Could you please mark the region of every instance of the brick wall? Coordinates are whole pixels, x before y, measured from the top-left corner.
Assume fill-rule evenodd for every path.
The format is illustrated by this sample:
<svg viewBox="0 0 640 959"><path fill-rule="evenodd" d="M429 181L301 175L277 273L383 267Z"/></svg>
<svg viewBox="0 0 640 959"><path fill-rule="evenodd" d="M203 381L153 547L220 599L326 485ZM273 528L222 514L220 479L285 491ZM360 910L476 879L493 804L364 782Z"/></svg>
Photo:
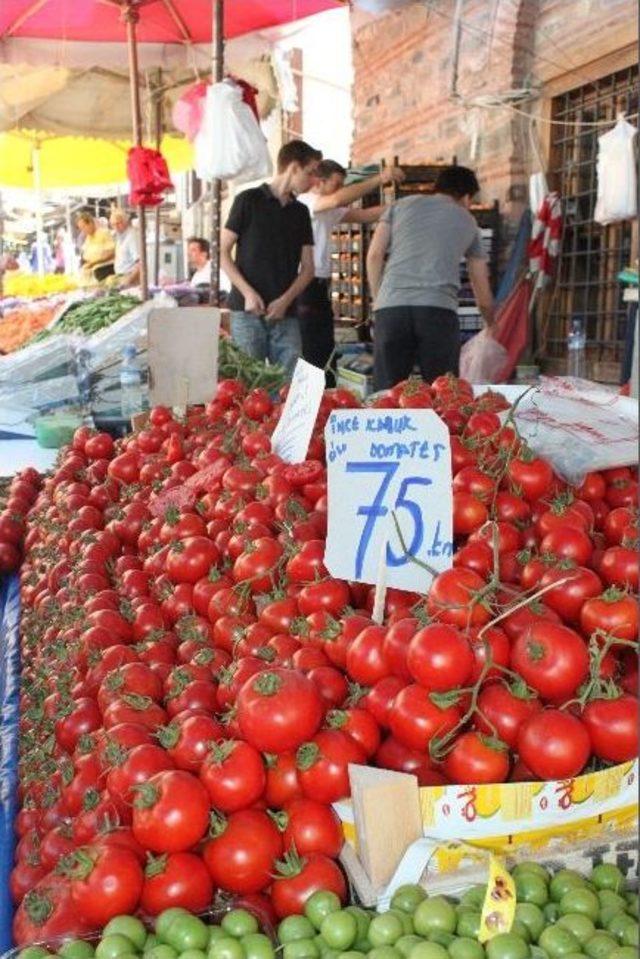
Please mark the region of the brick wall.
<svg viewBox="0 0 640 959"><path fill-rule="evenodd" d="M453 21L454 0L414 1L394 12L374 17L355 8L352 14L354 81L354 130L353 159L357 164L398 155L403 163L447 161L454 157L477 168L483 187L483 200L499 199L509 236L526 204L528 177L532 167L528 121L507 109L468 109L450 99L454 50ZM464 0L462 11L464 26L459 47L457 93L463 100L533 84L537 87L573 69L577 87L594 75L585 65L632 42L637 34L636 0ZM478 131L476 157L471 157L471 139L475 123Z"/></svg>

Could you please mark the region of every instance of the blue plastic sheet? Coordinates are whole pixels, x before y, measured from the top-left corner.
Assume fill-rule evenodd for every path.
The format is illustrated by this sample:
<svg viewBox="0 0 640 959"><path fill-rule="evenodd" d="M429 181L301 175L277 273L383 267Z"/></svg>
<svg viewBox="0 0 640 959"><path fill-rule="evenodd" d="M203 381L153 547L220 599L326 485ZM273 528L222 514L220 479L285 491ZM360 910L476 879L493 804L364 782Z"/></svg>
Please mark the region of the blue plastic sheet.
<svg viewBox="0 0 640 959"><path fill-rule="evenodd" d="M15 846L14 822L17 811L19 703L20 685L20 652L19 633L20 611L19 585L17 576L13 576L3 582L0 589L0 955L11 948L13 907L9 890L9 878L13 863Z"/></svg>

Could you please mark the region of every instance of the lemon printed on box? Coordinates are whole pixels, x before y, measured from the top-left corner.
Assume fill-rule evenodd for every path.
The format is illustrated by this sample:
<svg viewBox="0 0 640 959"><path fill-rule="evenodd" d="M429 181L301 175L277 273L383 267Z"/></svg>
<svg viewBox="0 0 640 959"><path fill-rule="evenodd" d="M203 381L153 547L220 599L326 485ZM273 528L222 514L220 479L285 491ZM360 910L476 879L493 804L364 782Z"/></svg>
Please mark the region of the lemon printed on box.
<svg viewBox="0 0 640 959"><path fill-rule="evenodd" d="M503 787L502 800L502 817L505 822L512 822L524 819L528 819L532 816L534 791L533 784L524 783L522 784L507 784Z"/></svg>

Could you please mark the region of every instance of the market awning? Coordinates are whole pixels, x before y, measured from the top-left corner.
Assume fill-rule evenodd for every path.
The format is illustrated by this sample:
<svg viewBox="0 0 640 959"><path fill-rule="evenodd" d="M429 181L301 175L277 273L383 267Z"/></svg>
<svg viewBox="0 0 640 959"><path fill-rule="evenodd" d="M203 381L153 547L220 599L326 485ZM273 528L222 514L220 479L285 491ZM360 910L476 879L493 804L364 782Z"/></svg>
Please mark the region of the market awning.
<svg viewBox="0 0 640 959"><path fill-rule="evenodd" d="M119 7L101 0L3 0L0 6L0 39L14 37L47 38L62 38L66 41L80 41L121 42L125 35ZM191 44L211 41L212 31L212 0L137 0L141 15L137 30L138 42ZM337 6L345 0L262 0L248 3L243 0L230 0L225 7L224 32L226 39L304 18Z"/></svg>

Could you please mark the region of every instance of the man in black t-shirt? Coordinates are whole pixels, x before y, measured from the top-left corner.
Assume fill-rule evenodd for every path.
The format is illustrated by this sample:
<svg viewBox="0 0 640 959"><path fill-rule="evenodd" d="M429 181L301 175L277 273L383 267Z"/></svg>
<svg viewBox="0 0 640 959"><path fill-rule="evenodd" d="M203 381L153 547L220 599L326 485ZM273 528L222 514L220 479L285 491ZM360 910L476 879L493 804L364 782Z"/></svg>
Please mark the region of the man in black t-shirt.
<svg viewBox="0 0 640 959"><path fill-rule="evenodd" d="M277 174L272 182L239 194L233 204L221 239L221 266L233 285L227 304L231 310L231 331L233 340L240 348L253 357L281 365L290 377L301 352L301 338L296 312L296 299L314 278L313 233L308 209L294 198L308 191L321 154L302 141L293 141L280 148L277 164ZM236 250L235 260L231 257L234 246Z"/></svg>

